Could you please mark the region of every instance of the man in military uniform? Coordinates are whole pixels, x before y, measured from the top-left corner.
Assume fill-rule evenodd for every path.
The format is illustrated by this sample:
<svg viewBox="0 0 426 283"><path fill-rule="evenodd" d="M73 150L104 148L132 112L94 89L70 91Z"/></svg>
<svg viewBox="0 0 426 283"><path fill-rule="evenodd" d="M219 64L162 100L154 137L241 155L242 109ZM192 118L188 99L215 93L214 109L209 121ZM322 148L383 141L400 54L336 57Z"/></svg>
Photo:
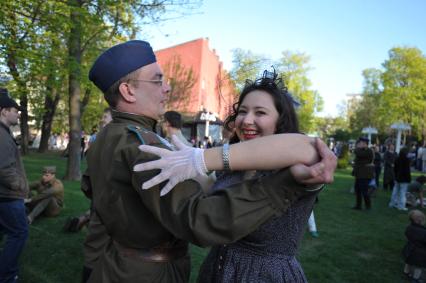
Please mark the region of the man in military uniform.
<svg viewBox="0 0 426 283"><path fill-rule="evenodd" d="M232 242L250 233L271 217L282 214L293 201L299 197L304 191L294 183L282 189L283 180L288 178L288 171L280 171L266 179L249 180L214 193L208 196L204 195L197 182L190 180L179 183L169 194L160 199L160 191L164 183L149 190L140 189L143 183L158 174L158 170L143 172L134 172L133 167L137 164L157 159L152 155L138 150L139 144L146 144L168 149L170 145L154 133L157 121L164 112L166 96L171 87L164 81L162 71L157 62L151 46L147 42L135 40L114 46L106 51L96 60L89 73L89 78L104 94L106 100L113 110L113 121L99 133L87 156L88 168L84 175L82 186L87 194L92 196L95 218L98 227L102 227L107 235L98 241L91 232L92 218L89 227L88 238L92 248L90 256L93 260L91 264L93 269L88 282L121 282L188 282L190 273L190 260L188 254L188 241L203 246L222 244ZM274 189L279 185L280 189Z"/></svg>
<svg viewBox="0 0 426 283"><path fill-rule="evenodd" d="M56 171L56 166L46 166L43 170L41 180L30 184L30 191L35 190L38 194L34 196L30 195L30 198L26 200L28 207L30 211L27 217L28 219L28 223L31 224L39 215L43 214L48 217L58 216L63 206L64 194L64 188L62 182L55 177Z"/></svg>

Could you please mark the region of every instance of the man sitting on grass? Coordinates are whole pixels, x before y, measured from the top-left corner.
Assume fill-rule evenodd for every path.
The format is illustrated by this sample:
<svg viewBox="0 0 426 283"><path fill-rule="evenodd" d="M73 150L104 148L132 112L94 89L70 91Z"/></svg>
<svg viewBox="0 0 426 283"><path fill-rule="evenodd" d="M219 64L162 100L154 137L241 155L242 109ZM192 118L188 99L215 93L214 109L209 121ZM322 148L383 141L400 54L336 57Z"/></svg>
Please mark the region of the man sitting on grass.
<svg viewBox="0 0 426 283"><path fill-rule="evenodd" d="M55 175L56 173L56 167L52 166L47 166L49 167L44 167L43 174L41 180L31 184L30 186L30 190L37 190L37 195L32 197L30 192L30 198L26 200L27 206L30 212L27 217L28 219L28 223L31 224L37 217L43 213L48 217L53 217L58 215L63 207L64 191L63 185L61 181L56 179Z"/></svg>

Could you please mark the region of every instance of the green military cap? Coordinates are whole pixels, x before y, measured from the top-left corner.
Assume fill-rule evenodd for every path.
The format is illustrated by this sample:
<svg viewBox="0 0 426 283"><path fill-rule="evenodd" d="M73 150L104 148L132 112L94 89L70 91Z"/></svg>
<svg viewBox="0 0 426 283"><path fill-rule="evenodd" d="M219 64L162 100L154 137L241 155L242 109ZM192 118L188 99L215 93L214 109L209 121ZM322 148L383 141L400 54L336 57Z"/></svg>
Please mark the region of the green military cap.
<svg viewBox="0 0 426 283"><path fill-rule="evenodd" d="M56 173L56 166L45 166L43 169L43 174L49 173L54 174Z"/></svg>

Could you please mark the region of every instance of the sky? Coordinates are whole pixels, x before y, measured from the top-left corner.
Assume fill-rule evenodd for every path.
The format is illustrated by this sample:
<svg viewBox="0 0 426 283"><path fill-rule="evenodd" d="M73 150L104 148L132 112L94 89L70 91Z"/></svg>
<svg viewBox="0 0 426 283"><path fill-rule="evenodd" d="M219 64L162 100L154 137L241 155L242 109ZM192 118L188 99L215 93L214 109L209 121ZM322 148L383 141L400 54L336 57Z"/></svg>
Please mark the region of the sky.
<svg viewBox="0 0 426 283"><path fill-rule="evenodd" d="M363 82L362 71L367 68L381 68L382 64L388 57L389 49L398 46L418 47L426 56L426 0L271 0L267 1L245 0L204 0L202 6L196 10L194 14L173 20L166 21L158 25L144 26L144 39L149 41L155 50L161 49L203 37L208 37L210 50L214 48L228 71L232 68L232 49L239 48L274 59L280 59L282 51L302 52L311 57L309 65L312 69L308 75L312 83L312 89L317 90L324 100L324 108L319 116L339 116L339 107L347 98L347 94L362 92Z"/></svg>

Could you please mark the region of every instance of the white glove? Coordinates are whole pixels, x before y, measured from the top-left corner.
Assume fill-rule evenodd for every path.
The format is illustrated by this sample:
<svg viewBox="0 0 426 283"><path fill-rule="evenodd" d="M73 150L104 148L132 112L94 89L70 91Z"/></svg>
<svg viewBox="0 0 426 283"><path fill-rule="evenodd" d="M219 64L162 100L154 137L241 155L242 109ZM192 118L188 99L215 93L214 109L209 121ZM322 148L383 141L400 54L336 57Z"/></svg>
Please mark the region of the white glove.
<svg viewBox="0 0 426 283"><path fill-rule="evenodd" d="M144 145L138 146L141 151L160 156L160 159L135 165L133 170L137 172L142 171L146 171L156 169L161 169L161 173L146 182L142 184L142 189L148 189L168 179L170 180L161 191L159 196L164 196L175 187L175 185L185 180L194 178L201 175L206 175L207 169L204 160L204 149L189 147L182 143L176 136L172 136L172 142L178 150L176 151L172 151L152 146Z"/></svg>

